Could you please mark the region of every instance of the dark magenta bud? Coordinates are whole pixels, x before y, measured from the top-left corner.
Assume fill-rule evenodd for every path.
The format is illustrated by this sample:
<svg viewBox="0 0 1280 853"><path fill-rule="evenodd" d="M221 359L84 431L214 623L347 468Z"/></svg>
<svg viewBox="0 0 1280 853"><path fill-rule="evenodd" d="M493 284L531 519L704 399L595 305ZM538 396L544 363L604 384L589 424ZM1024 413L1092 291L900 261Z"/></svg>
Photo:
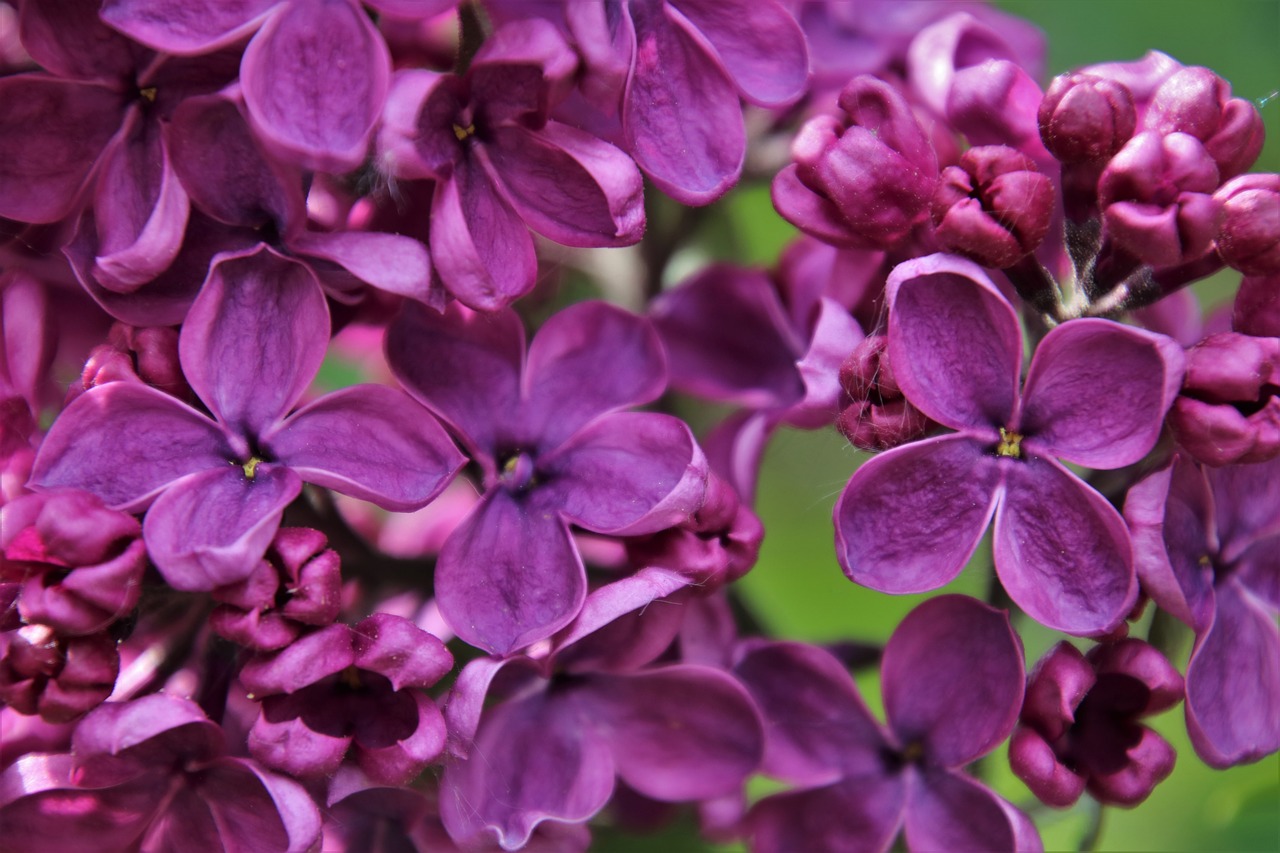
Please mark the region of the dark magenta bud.
<svg viewBox="0 0 1280 853"><path fill-rule="evenodd" d="M1226 264L1249 275L1269 275L1280 273L1280 175L1273 173L1240 175L1223 184L1214 195L1222 207L1223 217L1217 240L1218 253Z"/></svg>
<svg viewBox="0 0 1280 853"><path fill-rule="evenodd" d="M1168 422L1178 443L1199 461L1215 466L1266 461L1280 454L1280 338L1252 336L1231 332L1211 335L1187 352L1187 367L1182 391L1169 413Z"/></svg>
<svg viewBox="0 0 1280 853"><path fill-rule="evenodd" d="M1031 158L1007 146L979 146L963 153L959 165L944 168L933 198L933 216L938 244L943 250L966 256L987 267L1007 268L1036 249L1047 235L1056 198L1051 179L1038 171Z"/></svg>
<svg viewBox="0 0 1280 853"><path fill-rule="evenodd" d="M1169 266L1196 260L1208 252L1217 233L1221 215L1220 206L1211 194L1219 187L1219 174L1216 164L1200 142L1190 134L1145 132L1133 137L1105 168L1098 182L1098 195L1108 236L1143 262L1154 267Z"/></svg>
<svg viewBox="0 0 1280 853"><path fill-rule="evenodd" d="M842 410L836 421L836 428L857 448L870 451L886 450L922 437L934 426L933 422L906 399L896 382L887 352L887 338L883 335L873 335L863 339L841 367L840 380L845 395Z"/></svg>
<svg viewBox="0 0 1280 853"><path fill-rule="evenodd" d="M1042 141L1049 152L1061 162L1070 164L1109 158L1117 153L1132 136L1136 128L1137 114L1129 89L1118 81L1081 72L1059 75L1050 85L1038 109L1038 122Z"/></svg>
<svg viewBox="0 0 1280 853"><path fill-rule="evenodd" d="M192 400L192 395L179 363L177 330L167 327L136 327L116 322L110 330L107 343L96 347L90 354L82 373L83 390L113 381L126 380L140 381L158 388L184 400Z"/></svg>
<svg viewBox="0 0 1280 853"><path fill-rule="evenodd" d="M1261 152L1264 139L1263 123L1255 107L1246 100L1231 97L1230 84L1205 67L1185 67L1163 80L1153 95L1143 119L1141 129L1166 134L1178 132L1190 134L1201 141L1218 166L1222 179L1233 177L1249 168Z"/></svg>
<svg viewBox="0 0 1280 853"><path fill-rule="evenodd" d="M61 636L49 625L28 625L0 636L0 700L20 713L39 716L47 722L55 723L68 722L85 714L106 700L114 688L119 669L119 659L115 643L105 632L77 638Z"/></svg>
<svg viewBox="0 0 1280 853"><path fill-rule="evenodd" d="M1244 276L1235 298L1232 321L1232 329L1243 334L1264 337L1280 337L1280 274L1258 276Z"/></svg>

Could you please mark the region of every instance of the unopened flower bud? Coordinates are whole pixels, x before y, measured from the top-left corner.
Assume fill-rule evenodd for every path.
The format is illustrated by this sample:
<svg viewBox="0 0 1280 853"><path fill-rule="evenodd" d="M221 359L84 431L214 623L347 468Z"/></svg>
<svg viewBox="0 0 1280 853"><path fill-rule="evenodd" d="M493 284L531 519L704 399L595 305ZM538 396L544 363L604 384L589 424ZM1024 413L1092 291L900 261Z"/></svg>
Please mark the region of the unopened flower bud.
<svg viewBox="0 0 1280 853"><path fill-rule="evenodd" d="M178 355L178 331L168 327L135 327L116 322L111 328L107 343L97 347L90 353L82 373L82 389L73 389L73 393L113 381L128 380L140 381L158 388L185 400L191 399L191 392L182 371Z"/></svg>
<svg viewBox="0 0 1280 853"><path fill-rule="evenodd" d="M1070 164L1109 158L1117 153L1133 135L1137 118L1132 96L1126 87L1118 81L1080 72L1062 74L1051 83L1038 109L1038 122L1042 141L1051 154L1061 162Z"/></svg>
<svg viewBox="0 0 1280 853"><path fill-rule="evenodd" d="M1280 397L1276 396L1280 379L1280 338L1251 336L1237 333L1221 333L1208 337L1187 352L1187 368L1182 391L1169 414L1169 424L1177 441L1197 460L1214 466L1265 461L1280 454Z"/></svg>
<svg viewBox="0 0 1280 853"><path fill-rule="evenodd" d="M854 350L841 368L840 381L845 394L844 405L836 423L837 429L857 448L870 451L886 450L921 437L935 424L907 400L896 383L887 352L887 338L883 335L873 335L864 339Z"/></svg>
<svg viewBox="0 0 1280 853"><path fill-rule="evenodd" d="M119 659L114 641L104 633L81 637L63 637L46 625L28 625L0 636L0 701L23 714L39 714L46 722L59 723L76 719L101 704L113 691L119 668Z"/></svg>
<svg viewBox="0 0 1280 853"><path fill-rule="evenodd" d="M1268 275L1280 273L1280 175L1273 173L1241 175L1225 183L1214 195L1222 206L1223 218L1217 241L1217 248L1220 256L1228 265L1249 275Z"/></svg>
<svg viewBox="0 0 1280 853"><path fill-rule="evenodd" d="M985 266L997 268L1009 267L1036 249L1047 234L1055 201L1054 188L1049 178L1038 171L1030 158L1007 146L981 146L966 150L958 165L945 168L933 198L933 216L939 245L943 250L967 256Z"/></svg>
<svg viewBox="0 0 1280 853"><path fill-rule="evenodd" d="M1223 178L1230 178L1244 171L1258 158L1263 144L1263 123L1255 107L1246 100L1231 97L1230 85L1211 70L1201 67L1187 67L1178 71L1163 81L1154 94L1142 121L1141 130L1166 134L1178 132L1190 134L1202 142L1217 165Z"/></svg>
<svg viewBox="0 0 1280 853"><path fill-rule="evenodd" d="M1232 329L1243 334L1264 337L1280 337L1280 273L1271 275L1253 276L1247 275L1243 278L1235 298L1232 322Z"/></svg>

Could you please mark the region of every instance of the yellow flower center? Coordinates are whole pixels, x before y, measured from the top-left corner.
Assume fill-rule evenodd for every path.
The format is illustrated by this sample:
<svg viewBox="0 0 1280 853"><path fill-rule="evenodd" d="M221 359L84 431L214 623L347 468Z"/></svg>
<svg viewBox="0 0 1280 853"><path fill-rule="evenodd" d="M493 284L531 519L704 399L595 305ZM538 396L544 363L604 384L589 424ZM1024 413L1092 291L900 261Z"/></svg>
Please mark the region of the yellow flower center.
<svg viewBox="0 0 1280 853"><path fill-rule="evenodd" d="M247 479L252 480L254 479L258 465L261 464L262 460L256 457L251 457L247 462L243 463L242 468Z"/></svg>
<svg viewBox="0 0 1280 853"><path fill-rule="evenodd" d="M476 129L474 123L470 123L464 127L455 123L452 127L457 140L462 141L474 134Z"/></svg>
<svg viewBox="0 0 1280 853"><path fill-rule="evenodd" d="M1025 436L1002 427L999 430L1001 440L996 449L997 455L1002 457L1017 458L1021 458L1022 454L1021 447L1021 442Z"/></svg>

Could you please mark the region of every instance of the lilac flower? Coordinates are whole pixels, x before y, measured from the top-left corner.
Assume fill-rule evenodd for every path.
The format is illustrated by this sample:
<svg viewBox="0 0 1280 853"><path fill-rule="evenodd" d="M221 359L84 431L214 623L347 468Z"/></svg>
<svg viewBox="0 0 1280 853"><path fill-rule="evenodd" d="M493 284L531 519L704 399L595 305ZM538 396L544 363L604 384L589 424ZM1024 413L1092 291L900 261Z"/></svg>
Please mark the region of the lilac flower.
<svg viewBox="0 0 1280 853"><path fill-rule="evenodd" d="M44 624L30 624L0 634L0 702L23 714L36 715L49 722L56 723L75 720L95 708L108 698L115 685L120 663L115 641L105 632L83 635L66 635Z"/></svg>
<svg viewBox="0 0 1280 853"><path fill-rule="evenodd" d="M1184 683L1176 669L1154 648L1141 640L1129 638L1114 644L1097 645L1085 656L1067 642L1059 643L1038 663L1030 679L1019 725L1010 742L1010 762L1014 771L1043 802L1056 807L1071 806L1086 789L1101 803L1136 806L1173 770L1176 755L1172 746L1138 719L1170 709L1183 699Z"/></svg>
<svg viewBox="0 0 1280 853"><path fill-rule="evenodd" d="M353 626L334 624L304 636L279 651L253 659L243 668L239 679L263 707L248 736L249 752L265 765L305 779L332 775L348 755L370 779L385 785L405 784L440 754L445 742L445 724L436 705L421 689L432 686L452 668L453 659L440 641L403 618L378 612Z"/></svg>
<svg viewBox="0 0 1280 853"><path fill-rule="evenodd" d="M582 303L561 311L545 324L525 353L523 326L512 311L476 315L452 305L442 316L410 304L390 327L387 340L388 361L403 386L452 428L481 470L483 497L445 544L436 567L436 594L442 614L464 641L504 655L555 632L576 616L586 593L586 577L568 525L610 535L644 535L681 523L702 504L707 472L705 460L685 423L667 415L618 411L657 398L666 384L661 344L649 322L602 303Z"/></svg>
<svg viewBox="0 0 1280 853"><path fill-rule="evenodd" d="M650 569L601 589L589 598L578 621L541 658L476 659L463 670L446 710L457 759L447 764L442 781L440 808L444 825L460 845L496 840L505 850L519 849L543 821L583 822L600 810L610 799L617 778L641 794L667 803L703 799L735 792L759 763L762 745L759 717L746 691L728 674L707 666L688 664L652 665L652 661L669 645L680 625L682 608L655 600L683 587L688 582L678 574Z"/></svg>
<svg viewBox="0 0 1280 853"><path fill-rule="evenodd" d="M1242 280L1234 302L1232 316L1232 328L1239 333L1265 337L1280 337L1280 273L1269 275L1246 275Z"/></svg>
<svg viewBox="0 0 1280 853"><path fill-rule="evenodd" d="M1280 461L1206 469L1178 454L1167 464L1129 489L1123 511L1133 531L1139 573L1145 590L1158 605L1193 628L1197 636L1186 673L1186 719L1192 744L1205 762L1217 768L1256 761L1280 749L1280 634L1275 619L1280 599Z"/></svg>
<svg viewBox="0 0 1280 853"><path fill-rule="evenodd" d="M180 361L193 390L214 416L210 417L153 388L135 382L111 382L82 394L55 420L38 453L31 480L39 487L75 486L95 493L110 507L135 512L150 506L143 528L148 551L167 581L178 589L205 590L242 580L252 572L275 534L284 507L299 493L303 479L395 509L420 508L440 491L461 465L461 458L441 428L399 392L380 386L357 386L327 395L290 414L318 368L328 342L328 311L318 284L307 268L262 246L248 253L222 256L213 268L184 325L180 339ZM366 440L371 431L379 435L377 444Z"/></svg>
<svg viewBox="0 0 1280 853"><path fill-rule="evenodd" d="M1054 328L1036 349L1022 393L1019 389L1022 344L1014 311L979 267L953 256L936 255L899 265L889 279L889 352L897 381L907 399L933 420L959 431L890 450L857 469L835 507L837 554L849 578L886 593L921 592L943 586L962 570L994 515L994 567L1009 594L1033 619L1076 635L1102 633L1118 625L1135 601L1137 589L1129 536L1117 510L1054 457L1095 468L1115 468L1138 461L1153 447L1183 375L1182 350L1171 339L1106 320L1075 320Z"/></svg>
<svg viewBox="0 0 1280 853"><path fill-rule="evenodd" d="M17 849L45 849L52 837L70 848L114 851L174 849L307 851L319 837L321 815L304 789L295 781L266 771L249 759L228 757L222 729L208 719L192 701L164 694L153 694L133 701L107 703L85 718L75 730L71 754L30 753L0 774L0 820L6 828L5 843Z"/></svg>
<svg viewBox="0 0 1280 853"><path fill-rule="evenodd" d="M1067 164L1106 160L1115 155L1132 136L1136 128L1137 114L1129 89L1119 81L1082 72L1061 74L1053 80L1038 108L1037 116L1042 141L1055 158Z"/></svg>
<svg viewBox="0 0 1280 853"><path fill-rule="evenodd" d="M498 29L483 45L463 77L418 70L397 73L379 137L379 166L398 178L434 178L430 241L439 274L450 291L468 306L483 310L499 309L532 288L537 263L530 228L562 244L581 247L630 245L638 241L645 227L641 176L630 158L612 145L570 125L547 119L550 108L567 93L578 60L557 30L545 21L535 19Z"/></svg>
<svg viewBox="0 0 1280 853"><path fill-rule="evenodd" d="M881 451L921 438L937 425L906 399L897 383L887 348L887 337L881 333L863 339L840 367L840 379L843 391L841 412L835 426L854 446L864 450Z"/></svg>
<svg viewBox="0 0 1280 853"><path fill-rule="evenodd" d="M950 595L924 601L901 622L885 647L881 673L887 727L879 724L867 709L845 667L825 650L796 643L768 643L748 651L734 670L750 690L767 722L764 772L801 786L763 799L753 806L744 823L752 851L833 850L887 851L903 829L908 850L1039 850L1041 843L1030 818L962 771L963 766L990 752L1011 733L1023 698L1023 651L1006 615L967 597Z"/></svg>
<svg viewBox="0 0 1280 853"><path fill-rule="evenodd" d="M1268 173L1242 175L1227 181L1215 193L1215 198L1222 206L1223 220L1215 245L1220 255L1227 264L1249 275L1274 275L1280 272L1280 175Z"/></svg>

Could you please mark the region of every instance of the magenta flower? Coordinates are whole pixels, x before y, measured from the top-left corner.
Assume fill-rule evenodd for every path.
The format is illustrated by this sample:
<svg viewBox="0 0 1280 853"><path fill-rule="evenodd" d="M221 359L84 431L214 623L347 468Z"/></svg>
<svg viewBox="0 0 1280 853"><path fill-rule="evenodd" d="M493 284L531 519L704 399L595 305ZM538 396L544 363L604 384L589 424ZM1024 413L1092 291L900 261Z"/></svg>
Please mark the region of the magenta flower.
<svg viewBox="0 0 1280 853"><path fill-rule="evenodd" d="M1035 350L1023 391L1018 390L1023 348L1015 312L979 267L953 256L935 255L898 265L888 280L889 350L897 383L910 402L935 421L958 432L899 447L874 458L855 472L835 508L837 554L846 573L855 582L889 593L921 592L941 587L959 574L994 516L994 568L1011 597L1034 619L1073 634L1104 633L1123 621L1138 592L1129 537L1120 513L1056 459L1105 470L1137 462L1154 446L1183 374L1183 350L1168 338L1106 320L1088 319L1068 322L1052 330Z"/></svg>
<svg viewBox="0 0 1280 853"><path fill-rule="evenodd" d="M964 766L996 748L1012 732L1022 701L1025 680L1021 645L1005 614L964 596L947 595L925 601L903 619L885 647L880 673L887 725L882 726L869 712L847 670L835 657L816 647L793 643L766 643L748 652L735 669L767 719L764 772L801 787L765 798L753 806L744 822L753 851L840 850L888 851L902 829L908 850L1042 850L1035 827L1026 815L962 771Z"/></svg>
<svg viewBox="0 0 1280 853"><path fill-rule="evenodd" d="M318 369L328 343L329 312L316 279L306 267L261 246L248 253L223 255L215 264L180 333L180 360L191 386L212 417L140 382L112 382L83 393L58 417L38 451L31 482L42 489L69 485L95 493L110 507L134 512L150 507L142 527L149 554L170 585L184 590L205 590L240 581L252 572L274 536L284 507L299 493L303 479L395 510L417 509L433 499L464 461L440 427L400 392L370 384L343 389L292 411Z"/></svg>
<svg viewBox="0 0 1280 853"><path fill-rule="evenodd" d="M707 472L705 460L686 424L668 415L618 411L656 398L666 385L662 346L649 322L602 303L582 303L561 311L544 325L525 353L523 326L513 311L480 316L452 306L443 316L410 304L388 330L388 362L404 387L452 428L480 469L484 496L444 544L436 569L436 594L442 614L462 639L498 654L508 653L559 630L577 615L587 590L585 573L569 525L608 535L639 535L656 532L686 520L702 503Z"/></svg>
<svg viewBox="0 0 1280 853"><path fill-rule="evenodd" d="M1130 488L1123 510L1133 532L1139 572L1145 592L1161 607L1193 628L1197 636L1186 673L1186 719L1191 742L1204 762L1220 768L1259 760L1280 748L1280 635L1275 618L1280 602L1280 461L1205 469L1180 454L1168 464Z"/></svg>

